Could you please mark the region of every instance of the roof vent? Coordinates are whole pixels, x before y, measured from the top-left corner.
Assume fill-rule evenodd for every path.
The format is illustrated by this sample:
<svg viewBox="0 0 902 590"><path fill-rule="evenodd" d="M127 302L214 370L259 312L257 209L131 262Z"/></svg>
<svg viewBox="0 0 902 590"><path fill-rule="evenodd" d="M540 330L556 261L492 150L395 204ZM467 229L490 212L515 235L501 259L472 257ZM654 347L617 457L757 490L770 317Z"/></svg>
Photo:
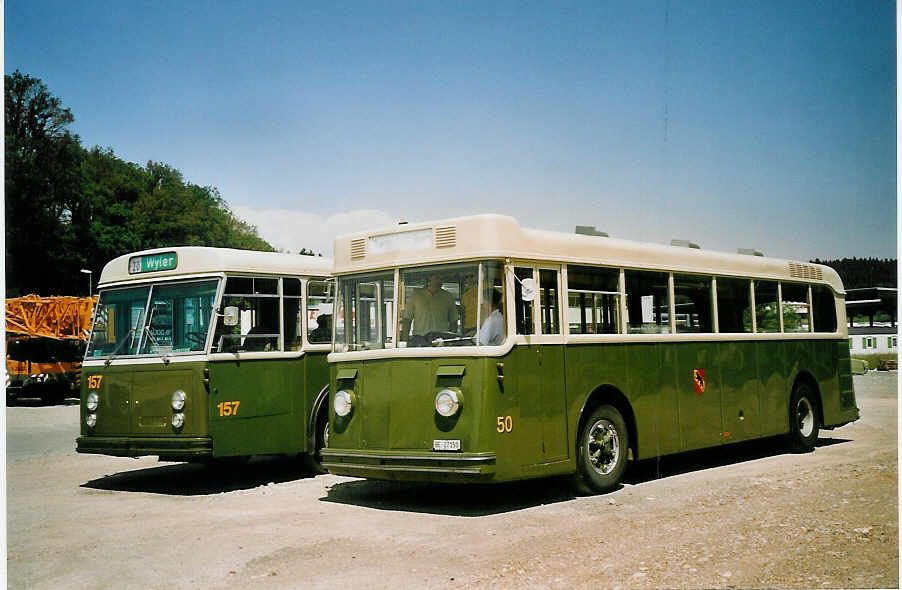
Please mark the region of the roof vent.
<svg viewBox="0 0 902 590"><path fill-rule="evenodd" d="M358 238L352 240L350 246L350 255L352 260L358 260L364 258L366 254L366 238Z"/></svg>
<svg viewBox="0 0 902 590"><path fill-rule="evenodd" d="M609 233L596 230L595 226L581 226L577 225L575 228L575 233L581 235L593 236L602 237L609 237Z"/></svg>
<svg viewBox="0 0 902 590"><path fill-rule="evenodd" d="M398 225L406 225L408 224L408 220L407 219L402 217L398 221Z"/></svg>
<svg viewBox="0 0 902 590"><path fill-rule="evenodd" d="M823 279L823 274L820 268L816 266L794 262L788 262L790 276L797 278L821 280Z"/></svg>
<svg viewBox="0 0 902 590"><path fill-rule="evenodd" d="M671 246L683 247L695 249L700 249L699 245L688 240L673 239L671 242Z"/></svg>
<svg viewBox="0 0 902 590"><path fill-rule="evenodd" d="M747 255L763 257L764 255L762 252L752 248L739 248L736 253Z"/></svg>
<svg viewBox="0 0 902 590"><path fill-rule="evenodd" d="M452 247L456 246L456 226L450 226L435 227L434 231L434 243L436 248Z"/></svg>

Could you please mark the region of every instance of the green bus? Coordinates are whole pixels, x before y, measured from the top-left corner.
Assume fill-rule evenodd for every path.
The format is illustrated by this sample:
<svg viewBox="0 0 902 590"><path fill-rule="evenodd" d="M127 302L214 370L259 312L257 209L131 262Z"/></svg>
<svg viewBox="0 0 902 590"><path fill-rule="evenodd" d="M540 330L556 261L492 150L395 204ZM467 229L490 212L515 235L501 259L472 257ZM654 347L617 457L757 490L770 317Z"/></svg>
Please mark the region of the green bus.
<svg viewBox="0 0 902 590"><path fill-rule="evenodd" d="M177 247L142 251L118 257L104 266L99 283L99 297L82 370L79 452L134 457L156 454L161 460L198 461L266 454L304 454L317 469L320 450L325 444L329 371L326 358L330 348L332 304L331 260L317 257L205 247Z"/></svg>
<svg viewBox="0 0 902 590"><path fill-rule="evenodd" d="M797 450L812 450L821 428L831 429L858 419L847 344L843 286L836 272L826 266L762 257L521 228L513 217L481 215L339 237L336 241L333 274L337 282L331 374L330 436L322 465L334 474L409 481L490 482L569 474L583 491L604 492L616 488L628 461L785 434Z"/></svg>

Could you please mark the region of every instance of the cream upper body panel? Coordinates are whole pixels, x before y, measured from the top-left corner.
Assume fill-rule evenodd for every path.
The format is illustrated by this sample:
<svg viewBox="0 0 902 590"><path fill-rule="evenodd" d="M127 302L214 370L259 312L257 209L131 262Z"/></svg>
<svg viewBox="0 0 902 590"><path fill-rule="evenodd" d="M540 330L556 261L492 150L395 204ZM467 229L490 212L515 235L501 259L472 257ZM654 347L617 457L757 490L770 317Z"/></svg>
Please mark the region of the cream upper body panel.
<svg viewBox="0 0 902 590"><path fill-rule="evenodd" d="M844 294L843 285L836 271L829 267L806 262L631 241L613 238L581 235L522 228L513 217L494 214L487 214L391 227L375 231L339 236L335 242L334 274L345 274L403 266L421 265L474 259L501 258L557 263L595 265L815 283L828 284L837 294Z"/></svg>
<svg viewBox="0 0 902 590"><path fill-rule="evenodd" d="M191 275L218 273L274 274L324 277L331 275L332 260L327 258L283 253L265 252L224 248L182 246L178 247L150 249L131 253L115 258L105 265L100 276L99 286L139 280L150 280ZM139 257L168 254L173 252L176 256L175 267L162 270L130 272L130 261Z"/></svg>

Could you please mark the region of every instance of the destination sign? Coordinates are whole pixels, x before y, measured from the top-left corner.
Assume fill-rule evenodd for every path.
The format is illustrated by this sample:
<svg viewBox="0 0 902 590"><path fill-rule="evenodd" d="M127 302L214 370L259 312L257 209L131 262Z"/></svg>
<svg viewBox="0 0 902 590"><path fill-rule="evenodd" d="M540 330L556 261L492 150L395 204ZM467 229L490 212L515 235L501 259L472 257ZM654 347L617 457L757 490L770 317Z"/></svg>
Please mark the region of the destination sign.
<svg viewBox="0 0 902 590"><path fill-rule="evenodd" d="M170 270L174 270L177 266L177 255L174 251L165 253L153 254L133 257L129 259L129 273L134 274Z"/></svg>

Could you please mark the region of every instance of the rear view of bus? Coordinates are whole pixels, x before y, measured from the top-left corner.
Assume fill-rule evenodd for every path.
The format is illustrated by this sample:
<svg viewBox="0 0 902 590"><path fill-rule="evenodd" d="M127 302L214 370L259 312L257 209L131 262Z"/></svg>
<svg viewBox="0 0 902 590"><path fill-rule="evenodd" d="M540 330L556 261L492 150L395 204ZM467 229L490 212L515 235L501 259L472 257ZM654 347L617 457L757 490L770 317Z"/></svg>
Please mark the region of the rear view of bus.
<svg viewBox="0 0 902 590"><path fill-rule="evenodd" d="M154 454L164 460L197 461L262 454L307 454L314 457L323 443L328 373L325 356L329 348L331 308L330 260L305 256L200 247L182 247L139 252L114 259L103 268L91 336L86 352L81 383L81 435L77 440L77 452L135 457Z"/></svg>

